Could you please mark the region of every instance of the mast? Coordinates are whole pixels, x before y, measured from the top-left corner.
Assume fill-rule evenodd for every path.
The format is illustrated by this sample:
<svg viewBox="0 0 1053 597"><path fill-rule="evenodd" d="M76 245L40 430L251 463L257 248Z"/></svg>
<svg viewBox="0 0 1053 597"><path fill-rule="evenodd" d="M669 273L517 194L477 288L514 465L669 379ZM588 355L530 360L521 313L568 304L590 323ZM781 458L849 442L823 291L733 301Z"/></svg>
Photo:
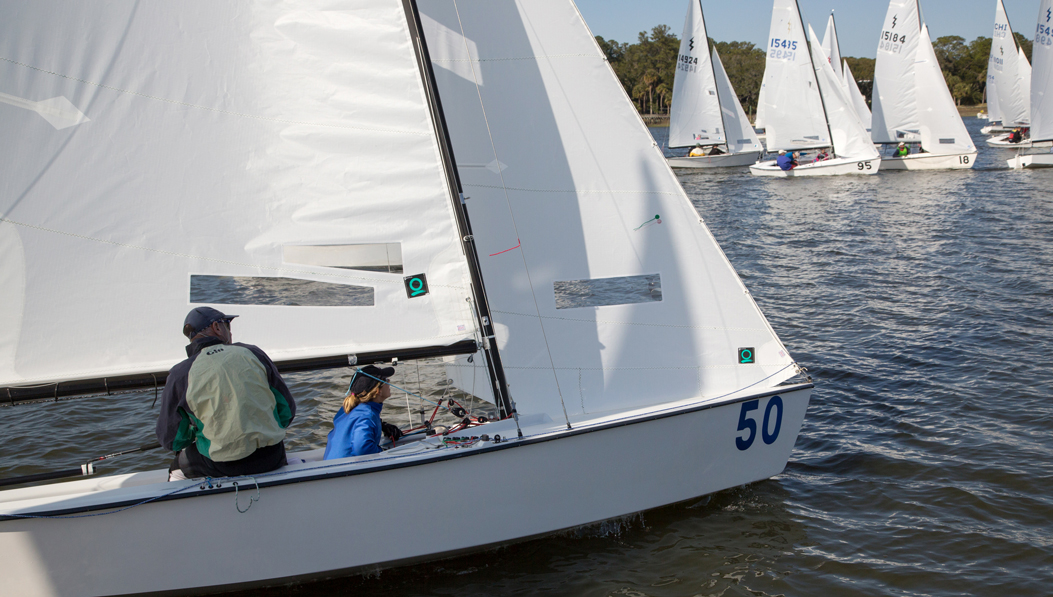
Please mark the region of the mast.
<svg viewBox="0 0 1053 597"><path fill-rule="evenodd" d="M483 339L482 349L486 357L487 367L495 400L502 418L515 414L496 342L492 320L466 204L438 91L416 0L402 0L405 10L422 80L430 109L449 189L454 212L461 238L462 249L467 259L474 302L473 308Z"/></svg>
<svg viewBox="0 0 1053 597"><path fill-rule="evenodd" d="M834 140L829 123L829 118L821 89L819 85L818 78L815 73L815 65L812 56L810 35L803 35L805 39L805 43L808 44L808 59L810 64L812 64L811 74L819 96L824 116L824 122L828 132L828 138L830 141L830 146L836 156L836 148L834 145ZM795 0L795 7L797 12L798 20L802 27L802 34L804 34L803 24L803 20L799 6L799 0Z"/></svg>
<svg viewBox="0 0 1053 597"><path fill-rule="evenodd" d="M699 3L700 14L702 15L703 29L707 46L707 53L709 54L711 75L713 75L714 85L716 85L716 78L715 69L712 51L709 44L708 29L705 23L704 11L700 0L697 0ZM731 152L730 141L721 103L718 90L716 97L718 109L720 116L722 129L725 136L725 145Z"/></svg>

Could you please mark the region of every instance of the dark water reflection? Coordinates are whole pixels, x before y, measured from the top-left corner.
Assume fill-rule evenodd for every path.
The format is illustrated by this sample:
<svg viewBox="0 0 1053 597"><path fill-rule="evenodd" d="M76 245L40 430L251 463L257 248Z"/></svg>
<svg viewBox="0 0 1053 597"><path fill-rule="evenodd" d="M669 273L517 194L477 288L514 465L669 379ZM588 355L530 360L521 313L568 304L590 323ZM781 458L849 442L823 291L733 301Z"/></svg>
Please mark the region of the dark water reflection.
<svg viewBox="0 0 1053 597"><path fill-rule="evenodd" d="M1003 165L1011 153L982 146L977 169L963 172L885 173L871 177L777 180L751 178L746 170L679 174L685 189L791 352L810 372L818 387L787 471L775 479L573 533L446 562L253 594L274 595L624 595L628 596L763 595L1049 595L1053 584L1053 355L1053 281L1053 171L1011 172ZM155 416L151 391L138 394L0 409L0 477L63 468L92 456L150 440ZM321 446L347 379L342 371L289 376L302 407L289 441L294 448ZM448 518L451 532L471 520L471 501L437 506L434 515ZM424 364L420 388L433 397L442 396L445 375L436 363ZM138 469L164 463L161 454L146 454L122 460L105 471ZM402 365L400 382L417 388L415 365ZM395 529L413 541L413 528ZM977 138L980 121L968 120ZM653 130L660 143L666 129Z"/></svg>

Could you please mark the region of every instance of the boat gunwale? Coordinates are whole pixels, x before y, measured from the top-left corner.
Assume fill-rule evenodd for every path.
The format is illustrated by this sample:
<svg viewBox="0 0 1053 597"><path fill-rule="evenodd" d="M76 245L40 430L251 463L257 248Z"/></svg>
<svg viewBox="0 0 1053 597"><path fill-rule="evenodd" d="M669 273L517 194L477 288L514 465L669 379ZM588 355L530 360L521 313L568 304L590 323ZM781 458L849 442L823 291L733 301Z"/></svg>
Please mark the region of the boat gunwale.
<svg viewBox="0 0 1053 597"><path fill-rule="evenodd" d="M279 486L376 473L452 460L467 457L493 453L503 450L544 443L561 439L684 415L802 390L814 389L814 383L809 381L766 389L760 392L713 402L694 403L658 412L654 412L598 424L544 433L534 437L508 439L488 446L464 450L452 450L426 458L400 461L369 467L356 467L296 477L298 470L278 474L284 477L268 481L256 481L253 475L218 478L210 479L215 486L192 493L172 493L153 498L124 500L51 510L33 511L23 514L0 514L0 522L47 519L162 502L219 495L241 490L232 482L243 479L254 479L252 487L260 489ZM195 485L207 483L206 478L194 479Z"/></svg>

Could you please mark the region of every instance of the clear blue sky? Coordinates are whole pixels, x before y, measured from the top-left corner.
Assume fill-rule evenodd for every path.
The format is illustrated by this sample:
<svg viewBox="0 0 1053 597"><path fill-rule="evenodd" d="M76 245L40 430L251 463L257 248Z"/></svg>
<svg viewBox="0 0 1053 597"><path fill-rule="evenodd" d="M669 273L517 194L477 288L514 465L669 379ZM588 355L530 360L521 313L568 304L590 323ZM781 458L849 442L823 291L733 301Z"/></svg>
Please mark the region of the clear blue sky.
<svg viewBox="0 0 1053 597"><path fill-rule="evenodd" d="M680 38L689 0L576 0L577 5L595 35L621 42L635 43L639 33L660 24L668 25ZM875 58L877 42L888 6L887 0L799 0L804 19L812 24L819 37L823 36L830 11L834 9L842 55ZM718 41L749 41L760 47L766 45L770 24L772 0L702 0L709 36ZM970 41L980 36L991 37L993 28L996 0L921 0L922 11L933 39L948 35L958 35ZM1003 0L1014 30L1032 39L1040 0Z"/></svg>

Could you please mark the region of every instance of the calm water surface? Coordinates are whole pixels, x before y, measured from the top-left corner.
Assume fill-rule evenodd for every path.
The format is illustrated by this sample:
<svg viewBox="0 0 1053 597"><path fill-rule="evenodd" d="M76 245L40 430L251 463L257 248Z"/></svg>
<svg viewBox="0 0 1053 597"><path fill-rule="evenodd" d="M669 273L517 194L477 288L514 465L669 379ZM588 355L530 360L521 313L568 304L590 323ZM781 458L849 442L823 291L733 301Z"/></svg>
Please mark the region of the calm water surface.
<svg viewBox="0 0 1053 597"><path fill-rule="evenodd" d="M258 595L567 595L655 597L802 595L1053 595L1053 281L1053 171L1015 172L1004 169L1008 152L980 145L977 169L963 172L887 173L869 177L788 180L754 179L744 170L679 174L685 189L789 349L813 377L817 389L787 471L774 479L584 530L456 560L251 594ZM153 391L0 409L0 477L74 466L93 456L153 440ZM321 447L348 378L344 372L318 372L287 377L301 408L288 442L291 449ZM483 472L466 496L437 500L432 511L408 513L405 528L391 529L413 542L415 516L442 516L454 532L465 524L486 524L472 519L472 499L490 493ZM401 366L398 383L436 398L445 391L441 365ZM105 473L165 465L165 455L147 452L100 467ZM978 141L980 120L966 120ZM652 129L662 144L667 129Z"/></svg>

